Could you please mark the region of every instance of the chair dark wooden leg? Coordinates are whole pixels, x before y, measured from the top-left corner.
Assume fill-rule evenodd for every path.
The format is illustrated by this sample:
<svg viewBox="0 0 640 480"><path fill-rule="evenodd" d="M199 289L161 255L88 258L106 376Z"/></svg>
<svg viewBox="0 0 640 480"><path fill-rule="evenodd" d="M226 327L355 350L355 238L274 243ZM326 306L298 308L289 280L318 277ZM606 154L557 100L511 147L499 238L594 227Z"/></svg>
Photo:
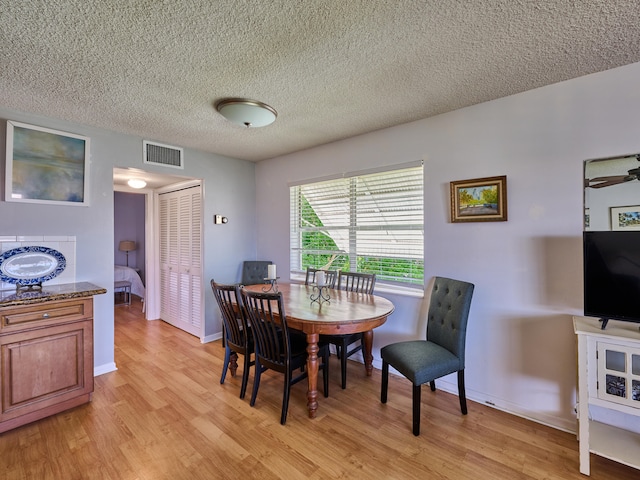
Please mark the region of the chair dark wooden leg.
<svg viewBox="0 0 640 480"><path fill-rule="evenodd" d="M413 434L417 437L420 433L420 415L421 393L421 385L413 385Z"/></svg>
<svg viewBox="0 0 640 480"><path fill-rule="evenodd" d="M458 373L458 385L460 405L462 414L465 415L467 414L467 407L465 390L464 375L464 370L460 370Z"/></svg>
<svg viewBox="0 0 640 480"><path fill-rule="evenodd" d="M385 361L383 361L382 368L381 392L381 403L387 403L388 382L389 368L389 364Z"/></svg>
<svg viewBox="0 0 640 480"><path fill-rule="evenodd" d="M344 339L342 344L340 348L341 374L341 385L342 389L346 389L347 373L347 349L348 347L346 343L346 339Z"/></svg>
<svg viewBox="0 0 640 480"><path fill-rule="evenodd" d="M244 399L248 382L250 366L251 362L250 355L247 351L244 356L244 362L242 380L240 395L240 399Z"/></svg>
<svg viewBox="0 0 640 480"><path fill-rule="evenodd" d="M227 371L228 371L231 353L230 349L227 345L225 348L225 354L222 371L220 382L220 384L223 384L225 380Z"/></svg>
<svg viewBox="0 0 640 480"><path fill-rule="evenodd" d="M329 350L328 346L326 346L323 355L323 381L324 397L329 397Z"/></svg>
<svg viewBox="0 0 640 480"><path fill-rule="evenodd" d="M430 382L429 383L431 391L436 391L436 386L435 379Z"/></svg>
<svg viewBox="0 0 640 480"><path fill-rule="evenodd" d="M288 406L290 393L291 383L291 372L287 372L285 375L283 398L281 418L281 424L285 426L288 410Z"/></svg>
<svg viewBox="0 0 640 480"><path fill-rule="evenodd" d="M259 363L259 362L256 356L255 369L255 375L254 382L251 399L250 402L250 406L254 406L257 396L260 381L260 377L262 372L262 367Z"/></svg>

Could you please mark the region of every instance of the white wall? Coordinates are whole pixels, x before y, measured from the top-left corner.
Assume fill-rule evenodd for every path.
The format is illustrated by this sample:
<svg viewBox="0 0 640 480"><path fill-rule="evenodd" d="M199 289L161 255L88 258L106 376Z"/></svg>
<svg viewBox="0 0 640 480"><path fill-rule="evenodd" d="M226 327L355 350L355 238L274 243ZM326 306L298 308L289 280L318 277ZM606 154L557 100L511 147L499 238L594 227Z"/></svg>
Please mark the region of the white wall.
<svg viewBox="0 0 640 480"><path fill-rule="evenodd" d="M0 108L0 120L12 120L87 136L91 138L90 178L90 207L17 203L4 201L4 168L1 168L2 190L0 197L0 237L19 236L74 236L76 240L76 281L87 281L108 289L107 295L98 295L94 299L94 370L98 375L116 368L114 356L114 301L113 297L114 233L114 206L113 167L134 167L145 170L202 179L204 186L204 236L204 259L205 337L220 336L221 328L218 310L208 285L209 279L214 277L222 282L239 282L241 260L256 259L255 209L255 163L189 150L184 151L184 170L142 164L142 138L135 137ZM213 225L213 216L216 212L230 218L227 225ZM0 145L6 145L6 123L0 121ZM1 165L5 165L5 148L0 153Z"/></svg>
<svg viewBox="0 0 640 480"><path fill-rule="evenodd" d="M258 163L256 170L258 234L258 257L273 259L282 277L289 267L289 182L425 158L425 273L427 282L434 276L448 276L473 282L476 286L467 338L466 384L468 397L567 430L575 430L576 351L571 316L582 313L582 278L583 160L640 151L640 63L553 85L427 119ZM453 224L449 222L449 181L499 175L508 176L508 222ZM420 299L387 294L397 307L395 313L374 334L374 364L380 368L379 348L389 342L424 336ZM440 386L456 391L455 378L450 375Z"/></svg>

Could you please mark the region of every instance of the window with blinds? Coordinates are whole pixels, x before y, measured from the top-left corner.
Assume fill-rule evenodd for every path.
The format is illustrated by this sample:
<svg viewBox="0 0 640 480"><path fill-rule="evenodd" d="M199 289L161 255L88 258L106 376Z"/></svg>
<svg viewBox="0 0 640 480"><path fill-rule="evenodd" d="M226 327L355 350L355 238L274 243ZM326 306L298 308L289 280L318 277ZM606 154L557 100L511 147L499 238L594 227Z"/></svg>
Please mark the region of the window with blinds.
<svg viewBox="0 0 640 480"><path fill-rule="evenodd" d="M369 273L375 273L379 282L397 283L422 287L424 283L424 219L423 170L422 166L346 177L290 187L290 225L291 273L301 273L308 267Z"/></svg>

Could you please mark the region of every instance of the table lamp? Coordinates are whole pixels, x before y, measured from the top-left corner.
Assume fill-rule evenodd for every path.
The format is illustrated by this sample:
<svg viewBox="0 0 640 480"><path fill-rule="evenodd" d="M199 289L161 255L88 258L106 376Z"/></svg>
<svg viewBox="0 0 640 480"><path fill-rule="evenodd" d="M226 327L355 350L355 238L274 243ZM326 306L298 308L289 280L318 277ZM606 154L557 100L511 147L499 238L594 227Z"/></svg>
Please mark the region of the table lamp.
<svg viewBox="0 0 640 480"><path fill-rule="evenodd" d="M124 240L119 242L119 249L120 251L124 251L126 254L126 265L128 268L128 256L130 251L135 251L136 249L136 241Z"/></svg>

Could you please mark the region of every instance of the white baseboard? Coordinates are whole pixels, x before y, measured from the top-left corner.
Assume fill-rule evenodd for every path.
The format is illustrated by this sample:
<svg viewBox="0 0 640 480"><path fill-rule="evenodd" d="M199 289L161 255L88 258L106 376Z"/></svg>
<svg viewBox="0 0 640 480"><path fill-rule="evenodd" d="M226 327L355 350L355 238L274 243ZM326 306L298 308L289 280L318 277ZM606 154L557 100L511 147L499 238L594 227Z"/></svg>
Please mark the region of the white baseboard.
<svg viewBox="0 0 640 480"><path fill-rule="evenodd" d="M542 412L529 410L521 406L487 394L470 389L466 386L465 390L466 398L471 401L482 404L495 409L541 424L560 430L575 434L577 431L577 421L574 419L569 419L547 414ZM450 393L458 396L457 378L454 373L449 377L455 380L450 381L445 377L436 380L437 389ZM406 378L390 367L390 374ZM381 369L381 361L379 361L380 366L379 368L374 360L374 366Z"/></svg>
<svg viewBox="0 0 640 480"><path fill-rule="evenodd" d="M114 371L118 370L117 369L115 362L110 362L112 363L105 364L100 366L94 367L94 377L97 376Z"/></svg>
<svg viewBox="0 0 640 480"><path fill-rule="evenodd" d="M222 333L220 332L215 334L207 336L201 339L201 343L210 343L210 342L218 340L222 338Z"/></svg>
<svg viewBox="0 0 640 480"><path fill-rule="evenodd" d="M560 430L575 434L577 431L577 422L574 418L569 419L562 417L552 415L542 412L529 410L521 406L487 394L473 390L466 386L465 392L467 399L516 416ZM454 373L449 378L454 380L450 381L447 376L436 380L437 388L457 396L458 395L457 378ZM382 370L382 360L379 358L374 358L373 363L375 369ZM349 359L352 359L364 363L362 356L358 353ZM390 374L403 377L401 374L390 366Z"/></svg>

